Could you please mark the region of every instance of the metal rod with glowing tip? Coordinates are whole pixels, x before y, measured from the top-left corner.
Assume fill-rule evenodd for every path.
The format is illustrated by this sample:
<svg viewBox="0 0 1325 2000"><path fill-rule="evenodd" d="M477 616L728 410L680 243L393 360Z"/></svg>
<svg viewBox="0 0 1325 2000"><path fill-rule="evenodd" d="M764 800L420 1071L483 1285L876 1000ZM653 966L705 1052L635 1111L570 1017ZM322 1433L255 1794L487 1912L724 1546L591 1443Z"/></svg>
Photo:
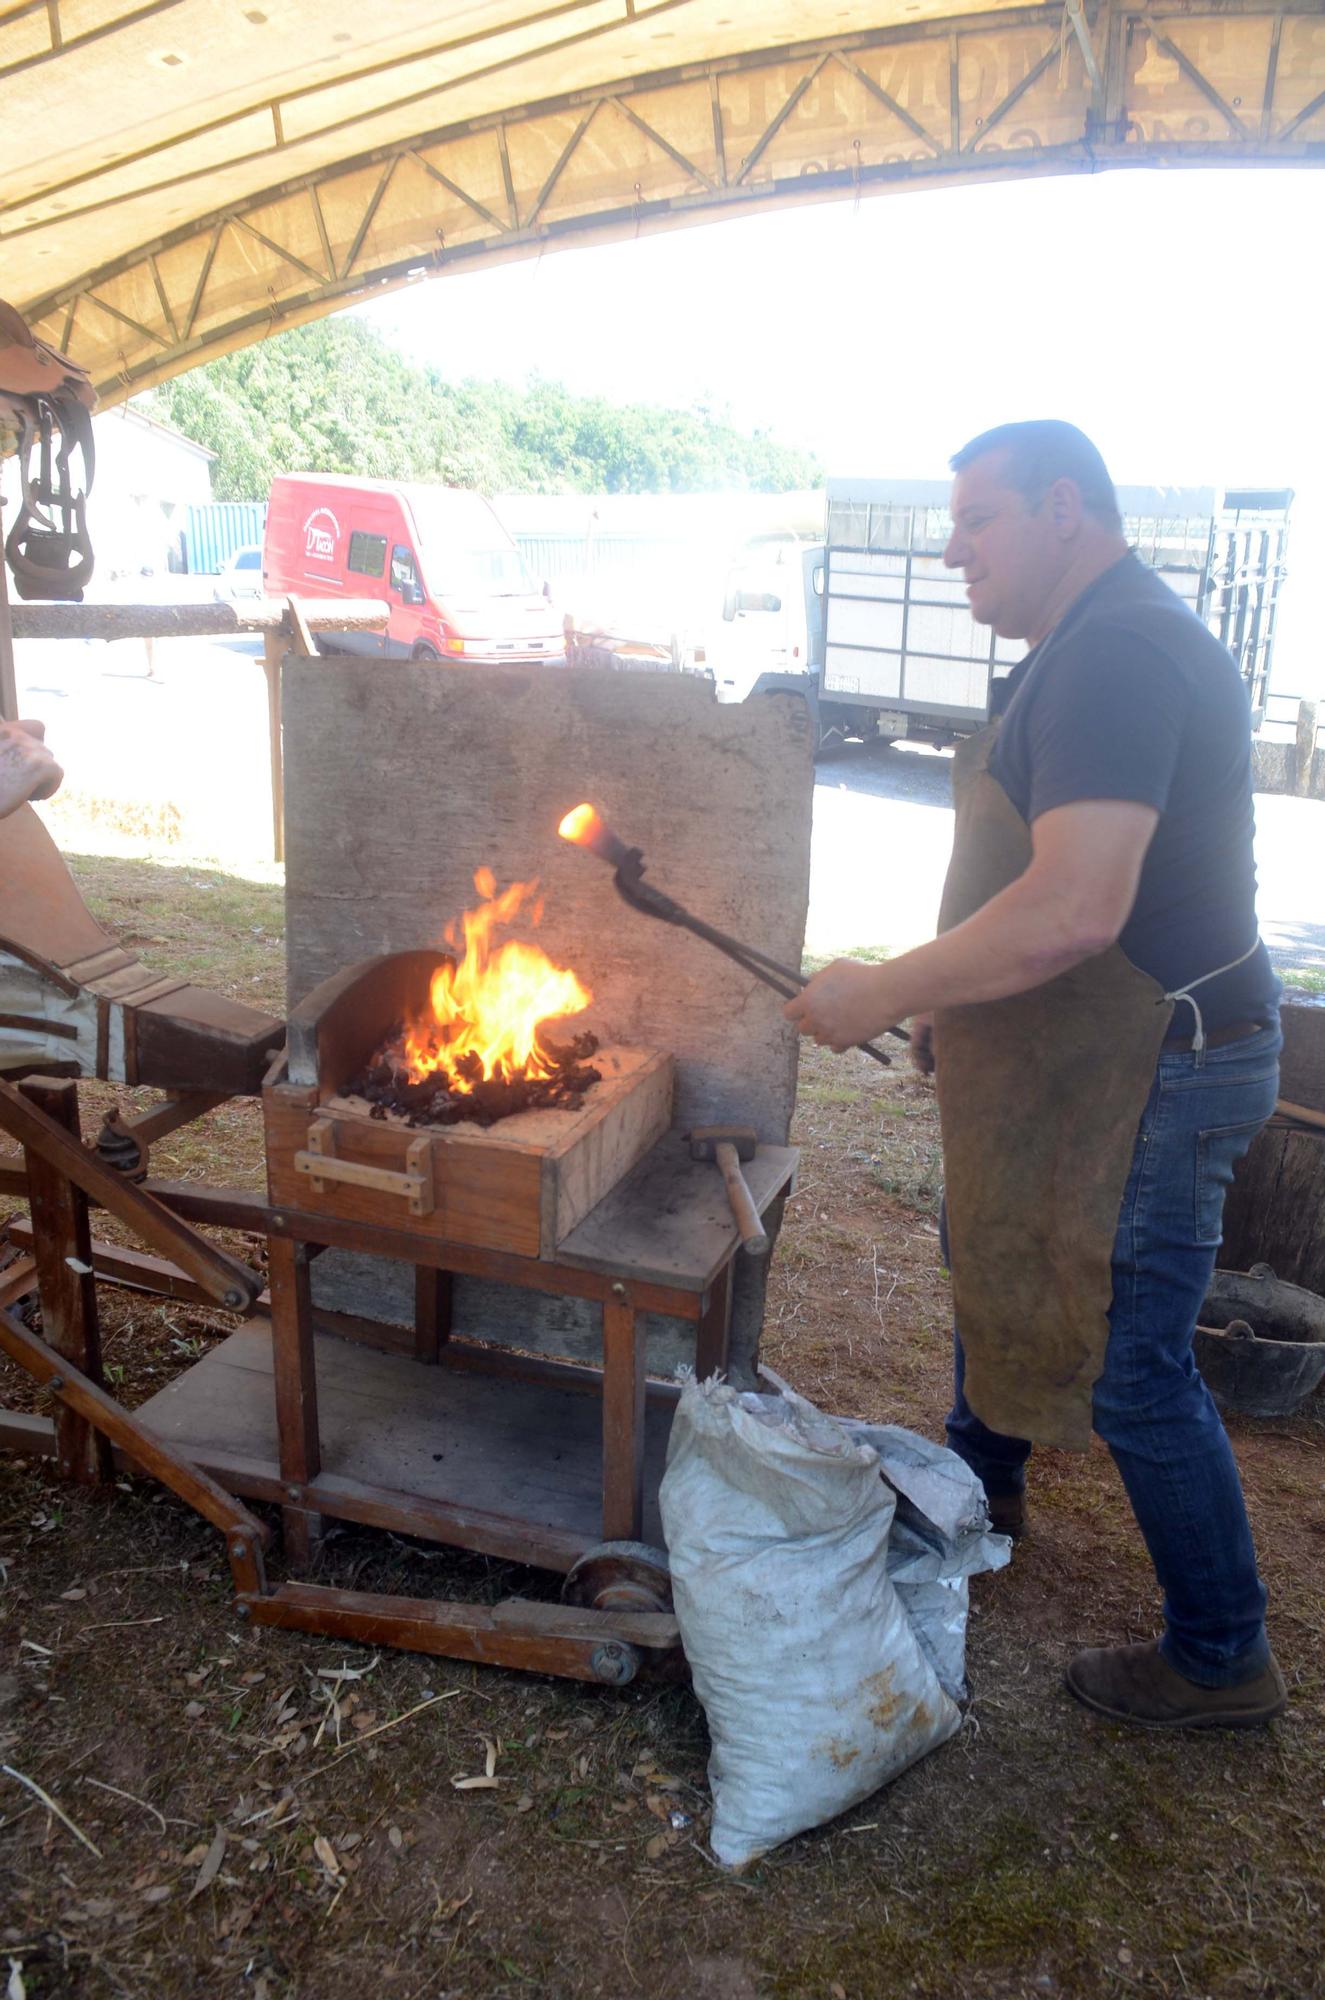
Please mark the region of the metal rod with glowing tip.
<svg viewBox="0 0 1325 2000"><path fill-rule="evenodd" d="M559 824L558 835L596 855L614 869L615 886L625 901L642 913L687 930L706 941L784 998L790 998L809 983L806 976L772 959L697 918L672 899L642 879L645 867L641 850L627 845L603 820L592 805L585 802L566 814ZM873 1042L856 1045L883 1066L891 1066L891 1057ZM911 1039L906 1030L893 1026L886 1031L905 1043Z"/></svg>

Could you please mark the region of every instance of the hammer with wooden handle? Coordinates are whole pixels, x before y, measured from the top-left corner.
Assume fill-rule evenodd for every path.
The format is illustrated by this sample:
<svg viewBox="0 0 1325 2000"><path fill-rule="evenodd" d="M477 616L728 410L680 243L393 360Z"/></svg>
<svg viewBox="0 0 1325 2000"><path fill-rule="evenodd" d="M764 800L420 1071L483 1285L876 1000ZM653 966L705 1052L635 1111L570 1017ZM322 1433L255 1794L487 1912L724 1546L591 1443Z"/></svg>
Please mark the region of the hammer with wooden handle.
<svg viewBox="0 0 1325 2000"><path fill-rule="evenodd" d="M739 1163L754 1158L757 1148L757 1136L754 1128L734 1126L706 1126L692 1129L688 1135L691 1157L697 1160L713 1160L719 1167L741 1239L742 1248L752 1256L766 1255L769 1249L769 1241Z"/></svg>

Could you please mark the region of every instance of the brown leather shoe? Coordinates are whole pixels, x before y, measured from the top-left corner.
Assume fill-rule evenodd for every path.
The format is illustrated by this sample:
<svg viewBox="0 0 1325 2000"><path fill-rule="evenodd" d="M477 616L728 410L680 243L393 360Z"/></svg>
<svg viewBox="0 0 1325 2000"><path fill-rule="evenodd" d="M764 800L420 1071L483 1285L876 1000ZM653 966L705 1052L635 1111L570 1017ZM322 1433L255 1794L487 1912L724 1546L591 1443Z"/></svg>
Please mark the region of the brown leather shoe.
<svg viewBox="0 0 1325 2000"><path fill-rule="evenodd" d="M1008 1536L1014 1542L1020 1539L1026 1530L1026 1510L1024 1493L1020 1492L1005 1493L985 1493L992 1532Z"/></svg>
<svg viewBox="0 0 1325 2000"><path fill-rule="evenodd" d="M1236 1686L1211 1688L1193 1682L1176 1671L1161 1655L1158 1640L1116 1647L1088 1649L1076 1654L1065 1671L1065 1687L1085 1706L1116 1721L1148 1727L1189 1728L1215 1727L1236 1728L1260 1726L1278 1716L1287 1704L1287 1689L1274 1658L1256 1678Z"/></svg>

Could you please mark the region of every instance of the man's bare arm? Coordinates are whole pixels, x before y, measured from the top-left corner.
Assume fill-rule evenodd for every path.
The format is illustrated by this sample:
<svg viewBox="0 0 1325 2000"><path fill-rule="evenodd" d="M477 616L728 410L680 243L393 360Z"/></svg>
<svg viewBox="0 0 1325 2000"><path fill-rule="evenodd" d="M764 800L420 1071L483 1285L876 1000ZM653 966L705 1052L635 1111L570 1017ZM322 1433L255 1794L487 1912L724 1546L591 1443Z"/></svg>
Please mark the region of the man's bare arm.
<svg viewBox="0 0 1325 2000"><path fill-rule="evenodd" d="M1160 814L1153 808L1129 801L1080 801L1042 814L1032 826L1032 859L1024 874L960 925L895 960L872 966L841 959L821 971L783 1011L804 1033L837 1050L874 1036L893 1024L939 1007L994 1000L1032 989L1106 949L1120 935L1134 903L1141 869Z"/></svg>

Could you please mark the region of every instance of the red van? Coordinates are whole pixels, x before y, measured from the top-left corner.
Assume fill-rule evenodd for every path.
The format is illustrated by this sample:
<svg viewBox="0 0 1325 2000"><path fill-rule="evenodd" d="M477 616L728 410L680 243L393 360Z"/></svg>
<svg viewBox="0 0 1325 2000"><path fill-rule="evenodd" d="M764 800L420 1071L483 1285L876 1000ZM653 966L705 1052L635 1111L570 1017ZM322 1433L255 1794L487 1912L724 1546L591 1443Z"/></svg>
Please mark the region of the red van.
<svg viewBox="0 0 1325 2000"><path fill-rule="evenodd" d="M283 474L274 478L269 499L263 554L264 586L270 596L381 598L391 609L385 633L320 634L339 651L480 665L564 662L564 642L558 619L527 571L520 553L486 501L475 493L453 488L311 474Z"/></svg>

